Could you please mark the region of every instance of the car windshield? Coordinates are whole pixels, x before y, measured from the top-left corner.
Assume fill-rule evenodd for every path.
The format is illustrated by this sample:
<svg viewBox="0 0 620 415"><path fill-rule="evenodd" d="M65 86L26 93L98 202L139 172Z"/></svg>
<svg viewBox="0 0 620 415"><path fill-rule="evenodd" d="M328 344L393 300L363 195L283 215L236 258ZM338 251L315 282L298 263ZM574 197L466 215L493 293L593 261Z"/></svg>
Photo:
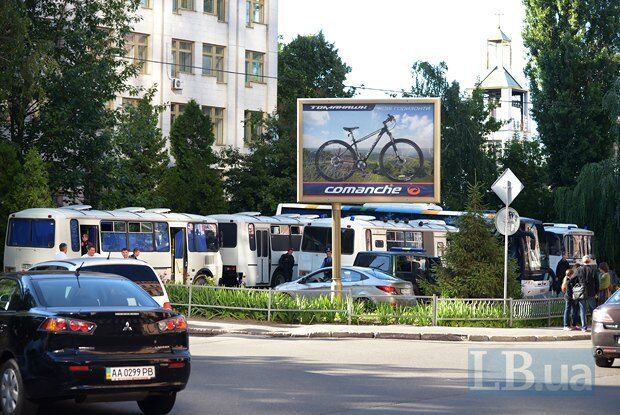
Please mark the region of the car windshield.
<svg viewBox="0 0 620 415"><path fill-rule="evenodd" d="M127 264L102 264L98 265L84 266L81 271L97 272L113 274L122 276L136 283L152 296L163 296L164 294L163 289L157 277L157 276L151 268L145 265Z"/></svg>
<svg viewBox="0 0 620 415"><path fill-rule="evenodd" d="M357 255L353 265L357 266L378 269L385 272L391 272L390 261L389 256L385 255L378 255L367 253L361 253Z"/></svg>
<svg viewBox="0 0 620 415"><path fill-rule="evenodd" d="M159 307L156 302L142 290L130 281L113 278L82 278L69 277L65 278L45 278L33 280L40 301L44 307L112 307L116 306L129 307Z"/></svg>

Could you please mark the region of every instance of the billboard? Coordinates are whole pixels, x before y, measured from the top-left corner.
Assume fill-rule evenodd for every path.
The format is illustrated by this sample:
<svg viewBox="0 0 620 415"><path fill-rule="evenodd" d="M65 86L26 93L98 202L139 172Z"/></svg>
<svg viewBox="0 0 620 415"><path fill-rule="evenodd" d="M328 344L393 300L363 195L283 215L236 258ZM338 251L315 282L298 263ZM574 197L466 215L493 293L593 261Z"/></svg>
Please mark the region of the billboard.
<svg viewBox="0 0 620 415"><path fill-rule="evenodd" d="M298 99L298 201L314 203L419 202L440 202L440 103L439 98L406 99Z"/></svg>

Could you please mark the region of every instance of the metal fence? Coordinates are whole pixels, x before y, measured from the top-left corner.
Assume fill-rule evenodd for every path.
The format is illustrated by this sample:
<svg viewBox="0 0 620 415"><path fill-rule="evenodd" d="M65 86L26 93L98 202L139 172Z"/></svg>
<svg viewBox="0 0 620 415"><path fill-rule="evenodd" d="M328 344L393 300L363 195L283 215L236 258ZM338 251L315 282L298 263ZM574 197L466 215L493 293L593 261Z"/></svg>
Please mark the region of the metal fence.
<svg viewBox="0 0 620 415"><path fill-rule="evenodd" d="M266 289L235 288L215 286L173 285L167 286L173 306L185 308L188 318L198 309L242 311L264 313L267 321L271 321L275 313L331 313L343 316L348 325L354 320L370 320L390 317L397 320L412 314L419 316L422 324L435 326L442 322L461 321L492 321L505 322L508 327L512 327L514 321L538 320L545 321L550 327L552 319L562 317L564 309L564 298L525 299L480 299L446 298L435 296L417 296L414 304L399 304L396 296L388 294L382 295L371 295L374 305L384 303L394 307L382 307L382 315L376 314L376 307L372 306L359 313L360 307L353 306L360 301L349 291L343 290L341 301L329 302L330 308L307 308L311 301L304 304L299 292L289 292ZM330 298L334 293L328 289L311 291L310 295L316 298ZM292 307L281 307L282 301L276 301L284 295L295 300L286 304ZM246 293L245 303L237 298L240 293ZM307 301L308 292L303 294ZM196 299L197 295L202 298Z"/></svg>

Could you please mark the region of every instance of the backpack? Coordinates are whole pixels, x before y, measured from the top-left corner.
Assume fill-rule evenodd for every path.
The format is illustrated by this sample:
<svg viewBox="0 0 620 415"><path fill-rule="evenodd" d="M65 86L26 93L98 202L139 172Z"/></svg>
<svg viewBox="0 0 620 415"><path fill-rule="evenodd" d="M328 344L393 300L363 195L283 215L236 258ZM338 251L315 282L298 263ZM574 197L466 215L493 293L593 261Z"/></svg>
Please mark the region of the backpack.
<svg viewBox="0 0 620 415"><path fill-rule="evenodd" d="M575 300L581 300L585 298L585 287L579 282L573 286L572 299Z"/></svg>

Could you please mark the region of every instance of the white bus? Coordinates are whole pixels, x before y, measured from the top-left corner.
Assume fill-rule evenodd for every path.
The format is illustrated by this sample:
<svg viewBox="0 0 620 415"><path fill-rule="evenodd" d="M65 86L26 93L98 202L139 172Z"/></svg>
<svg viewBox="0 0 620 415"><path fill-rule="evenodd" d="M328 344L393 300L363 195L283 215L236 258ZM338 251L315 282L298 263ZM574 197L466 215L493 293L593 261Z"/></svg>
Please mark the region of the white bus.
<svg viewBox="0 0 620 415"><path fill-rule="evenodd" d="M562 257L562 253L566 252L568 262L572 265L577 262L581 262L583 255L589 255L594 259L593 250L593 244L594 232L586 229L581 229L575 224L548 223L543 224L549 259L549 267L554 274L556 272L557 266ZM563 276L558 277L563 279Z"/></svg>
<svg viewBox="0 0 620 415"><path fill-rule="evenodd" d="M446 245L448 232L457 231L454 227L446 225L440 221L419 221L411 222L381 221L371 216L352 216L341 219L341 262L343 266L352 265L358 252L363 251L385 251L397 247L402 247L423 249L432 256L441 256ZM302 276L320 267L325 256L326 249L331 246L331 240L332 218L322 218L309 221L304 228L301 251L299 258L299 274Z"/></svg>
<svg viewBox="0 0 620 415"><path fill-rule="evenodd" d="M300 246L305 220L299 215L261 216L259 212L241 212L243 213L210 215L209 219L217 221L219 233L220 248L223 264L223 285L233 286L238 285L244 285L248 287L264 287L275 286L285 282L285 276L278 264L281 255L287 252L288 248L293 248L296 261ZM293 271L293 279L297 279L298 270L296 262Z"/></svg>
<svg viewBox="0 0 620 415"><path fill-rule="evenodd" d="M171 213L169 209L148 209L133 207L107 211L93 210L87 205L74 205L58 208L39 208L29 209L9 215L4 254L4 271L26 270L38 262L54 260L61 243L66 243L68 247L67 257L74 258L82 256L83 252L81 244L82 235L88 235L88 239L99 255L121 257L120 251L125 247L131 250L138 248L141 252L139 258L150 264L164 281L204 284L211 278L217 283L222 276L222 264L217 239L217 223L204 216L180 213Z"/></svg>

